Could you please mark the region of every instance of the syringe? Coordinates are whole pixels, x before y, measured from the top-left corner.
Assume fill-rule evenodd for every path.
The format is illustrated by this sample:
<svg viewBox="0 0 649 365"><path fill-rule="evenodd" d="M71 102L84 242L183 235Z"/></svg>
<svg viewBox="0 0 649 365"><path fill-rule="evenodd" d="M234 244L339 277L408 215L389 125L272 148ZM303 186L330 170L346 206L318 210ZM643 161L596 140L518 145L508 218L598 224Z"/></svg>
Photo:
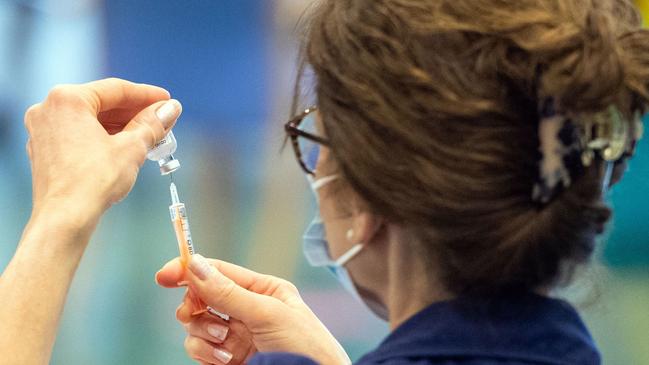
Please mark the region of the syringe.
<svg viewBox="0 0 649 365"><path fill-rule="evenodd" d="M180 254L181 264L186 268L191 257L195 252L191 235L185 204L180 201L175 183L172 181L170 185L171 204L169 208L171 219L176 235ZM229 316L216 311L204 303L190 291L188 294L192 300L195 310L191 315L199 315L208 311L212 314L216 315L228 321Z"/></svg>
<svg viewBox="0 0 649 365"><path fill-rule="evenodd" d="M170 185L171 204L169 207L171 220L175 231L181 258L181 262L185 268L190 261L190 256L195 253L185 206L185 204L180 202L177 190L175 183L171 182Z"/></svg>

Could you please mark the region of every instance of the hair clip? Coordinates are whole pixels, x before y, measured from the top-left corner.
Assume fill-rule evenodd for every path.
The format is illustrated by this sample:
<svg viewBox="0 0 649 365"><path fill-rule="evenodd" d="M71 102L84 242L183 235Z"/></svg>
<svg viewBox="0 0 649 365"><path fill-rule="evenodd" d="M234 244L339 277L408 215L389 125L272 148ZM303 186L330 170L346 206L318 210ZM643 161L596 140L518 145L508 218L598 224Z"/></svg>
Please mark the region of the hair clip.
<svg viewBox="0 0 649 365"><path fill-rule="evenodd" d="M561 190L570 186L583 167L581 160L581 144L577 128L570 118L563 114L558 112L553 98L546 98L540 107L539 132L539 149L540 155L538 175L532 194L532 200L545 205Z"/></svg>
<svg viewBox="0 0 649 365"><path fill-rule="evenodd" d="M586 147L585 152L593 155L595 151L598 151L602 159L606 161L613 162L619 160L627 150L630 133L629 134L630 125L624 118L618 108L611 104L607 110L594 114L588 118L584 118L585 124L584 132L585 136L584 141ZM586 166L590 166L591 158Z"/></svg>
<svg viewBox="0 0 649 365"><path fill-rule="evenodd" d="M557 106L553 98L547 98L540 104L539 115L539 150L540 154L538 175L532 191L532 201L544 205L551 201L560 191L569 187L578 176L582 174L586 167L590 166L595 158L600 158L605 161L614 163L634 154L637 141L641 139L643 134L642 113L639 109L634 112L633 120L629 122L615 105L610 105L606 110L592 114L585 114L574 117L558 111ZM579 123L573 121L578 119Z"/></svg>

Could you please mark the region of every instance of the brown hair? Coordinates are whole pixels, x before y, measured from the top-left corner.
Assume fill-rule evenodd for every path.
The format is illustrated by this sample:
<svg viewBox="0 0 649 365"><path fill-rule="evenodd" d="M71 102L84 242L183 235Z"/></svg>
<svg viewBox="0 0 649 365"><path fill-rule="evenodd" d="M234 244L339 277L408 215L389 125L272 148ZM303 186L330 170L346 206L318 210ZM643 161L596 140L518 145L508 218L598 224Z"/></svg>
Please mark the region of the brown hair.
<svg viewBox="0 0 649 365"><path fill-rule="evenodd" d="M310 18L304 49L305 61L315 74L318 103L335 160L348 185L362 198L372 212L412 229L418 242L441 272L447 289L455 293L490 292L505 289L533 289L556 284L562 275L592 256L595 238L609 218L611 212L602 200L602 163L593 164L577 181L541 210L531 201L531 192L538 169L538 96L552 96L569 112L595 112L615 103L625 114L631 114L631 100L649 101L649 33L641 28L641 19L629 0L323 0Z"/></svg>

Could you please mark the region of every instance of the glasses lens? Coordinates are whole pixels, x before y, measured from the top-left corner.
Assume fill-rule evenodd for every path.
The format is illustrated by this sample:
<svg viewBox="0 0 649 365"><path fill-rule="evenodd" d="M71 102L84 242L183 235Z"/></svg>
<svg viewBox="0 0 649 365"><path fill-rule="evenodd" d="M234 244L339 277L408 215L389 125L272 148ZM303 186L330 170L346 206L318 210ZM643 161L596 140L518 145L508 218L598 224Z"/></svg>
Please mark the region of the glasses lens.
<svg viewBox="0 0 649 365"><path fill-rule="evenodd" d="M310 171L315 171L318 159L320 148L319 144L307 138L300 136L298 139L298 144L303 162ZM316 126L316 113L310 113L304 117L298 128L303 131L312 135L319 135Z"/></svg>

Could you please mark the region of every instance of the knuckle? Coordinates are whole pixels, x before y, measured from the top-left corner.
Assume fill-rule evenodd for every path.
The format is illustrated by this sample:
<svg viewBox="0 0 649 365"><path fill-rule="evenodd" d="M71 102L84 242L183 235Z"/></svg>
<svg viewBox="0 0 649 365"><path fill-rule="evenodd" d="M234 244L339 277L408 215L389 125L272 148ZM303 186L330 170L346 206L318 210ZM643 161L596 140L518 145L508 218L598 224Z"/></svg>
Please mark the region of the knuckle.
<svg viewBox="0 0 649 365"><path fill-rule="evenodd" d="M109 84L113 87L117 87L122 88L135 84L134 83L127 80L116 77L109 77L102 80L102 82Z"/></svg>
<svg viewBox="0 0 649 365"><path fill-rule="evenodd" d="M115 77L110 77L105 79L104 78L103 82L121 93L124 94L129 86L133 84L132 83L123 79L122 79Z"/></svg>
<svg viewBox="0 0 649 365"><path fill-rule="evenodd" d="M186 350L190 355L193 353L195 353L196 343L194 336L189 335L187 337L186 335L184 342L184 346Z"/></svg>
<svg viewBox="0 0 649 365"><path fill-rule="evenodd" d="M53 87L49 92L47 98L48 101L56 104L61 103L72 103L77 102L82 100L80 95L76 91L74 85L66 84L61 84Z"/></svg>
<svg viewBox="0 0 649 365"><path fill-rule="evenodd" d="M264 278L268 283L268 287L275 287L281 290L286 291L293 293L298 293L298 288L291 282L285 279L277 277L270 275L265 275Z"/></svg>
<svg viewBox="0 0 649 365"><path fill-rule="evenodd" d="M31 131L31 128L33 120L36 116L36 114L40 108L40 104L34 104L27 109L24 116L24 124L25 128L29 131Z"/></svg>
<svg viewBox="0 0 649 365"><path fill-rule="evenodd" d="M278 285L281 280L281 279L275 276L266 274L259 274L259 282L263 284L262 287L267 287L271 285L271 284L275 284Z"/></svg>
<svg viewBox="0 0 649 365"><path fill-rule="evenodd" d="M52 87L48 94L48 99L55 99L64 98L68 95L70 94L69 85L61 84L59 84Z"/></svg>
<svg viewBox="0 0 649 365"><path fill-rule="evenodd" d="M111 83L117 83L122 81L122 80L116 77L107 77L109 78L105 78L104 81Z"/></svg>
<svg viewBox="0 0 649 365"><path fill-rule="evenodd" d="M189 321L188 317L186 313L186 309L182 305L176 309L176 317L177 321L181 323L183 326L186 332L188 332L188 327L187 325Z"/></svg>
<svg viewBox="0 0 649 365"><path fill-rule="evenodd" d="M25 119L29 119L33 118L39 109L41 105L39 102L38 104L34 104L32 105L26 110L25 115Z"/></svg>
<svg viewBox="0 0 649 365"><path fill-rule="evenodd" d="M115 89L122 93L124 93L127 87L132 84L131 82L126 80L115 77L109 77L102 80L101 81L103 84Z"/></svg>
<svg viewBox="0 0 649 365"><path fill-rule="evenodd" d="M235 286L236 284L232 282L228 282L230 283L214 288L214 296L217 301L222 305L226 307L234 303Z"/></svg>
<svg viewBox="0 0 649 365"><path fill-rule="evenodd" d="M280 285L285 289L292 292L296 293L300 292L299 291L296 285L293 283L287 280L283 279L277 279L280 280Z"/></svg>
<svg viewBox="0 0 649 365"><path fill-rule="evenodd" d="M189 357L195 360L199 361L201 360L200 345L198 338L195 337L190 335L185 338L184 344L185 350Z"/></svg>

